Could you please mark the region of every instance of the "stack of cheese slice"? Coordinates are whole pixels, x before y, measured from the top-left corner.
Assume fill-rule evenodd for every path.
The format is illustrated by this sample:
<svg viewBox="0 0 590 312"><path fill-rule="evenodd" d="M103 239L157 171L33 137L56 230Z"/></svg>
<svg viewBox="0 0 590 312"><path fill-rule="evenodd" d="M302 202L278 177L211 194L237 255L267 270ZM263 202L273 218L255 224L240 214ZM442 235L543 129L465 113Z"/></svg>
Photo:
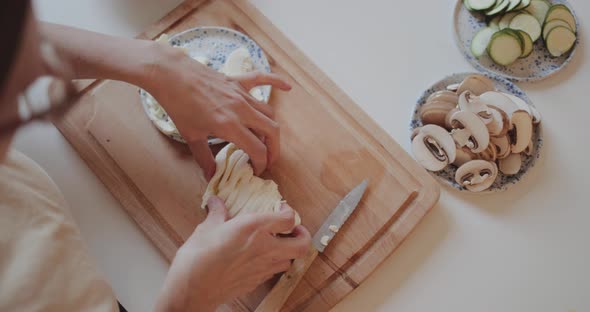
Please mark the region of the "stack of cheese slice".
<svg viewBox="0 0 590 312"><path fill-rule="evenodd" d="M208 200L212 196L218 196L225 202L230 218L240 214L249 213L274 212L279 212L282 203L284 202L275 182L271 180L265 180L254 175L253 170L249 162L249 156L243 151L239 149L233 144L229 144L216 155L216 171L207 188L202 201L202 208L205 208ZM295 212L295 222L294 227L302 223L299 215Z"/></svg>

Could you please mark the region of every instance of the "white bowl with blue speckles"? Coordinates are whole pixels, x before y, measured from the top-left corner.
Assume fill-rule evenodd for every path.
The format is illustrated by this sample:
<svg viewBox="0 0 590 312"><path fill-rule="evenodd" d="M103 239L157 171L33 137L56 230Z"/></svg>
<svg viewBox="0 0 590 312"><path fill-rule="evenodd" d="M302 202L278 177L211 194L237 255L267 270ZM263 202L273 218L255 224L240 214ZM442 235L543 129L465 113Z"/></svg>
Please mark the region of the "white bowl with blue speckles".
<svg viewBox="0 0 590 312"><path fill-rule="evenodd" d="M567 66L574 56L579 42L579 32L580 26L573 7L566 0L549 0L553 4L563 4L567 6L575 17L578 31L578 40L570 52L558 58L553 58L545 47L543 40L540 39L535 43L533 52L526 58L519 59L514 63L508 66L502 66L495 63L486 53L478 59L474 57L470 49L472 40L476 33L483 28L487 26L485 17L481 14L468 11L463 4L463 0L458 0L455 8L454 17L454 23L455 41L460 51L468 62L479 71L490 73L515 81L522 82L529 82L538 81L549 77L555 74Z"/></svg>
<svg viewBox="0 0 590 312"><path fill-rule="evenodd" d="M257 43L247 36L235 30L223 27L208 26L189 29L180 33L170 36L169 41L172 46L185 48L188 52L189 56L193 58L204 57L208 60L208 66L217 71L221 69L229 55L235 50L242 47L246 48L249 52L252 59L254 70L270 73L271 71L269 63L263 51ZM140 90L140 98L145 111L149 118L154 122L154 117L149 112L148 95L145 90ZM271 86L262 86L261 88L264 102L268 102L271 91ZM179 133L164 133L169 137L181 143L187 143ZM210 137L209 144L214 144L223 143L224 141L216 138ZM167 114L164 118L170 118Z"/></svg>
<svg viewBox="0 0 590 312"><path fill-rule="evenodd" d="M476 194L483 194L504 191L521 180L534 165L540 156L543 143L541 124L534 126L533 139L533 150L530 156L523 156L523 160L521 170L515 175L505 175L499 171L498 176L492 186L487 190ZM410 136L414 129L423 126L418 111L424 105L428 97L435 92L446 89L448 85L460 83L468 76L477 73L457 73L449 76L435 83L424 92L417 101L412 114L410 125ZM484 73L484 75L493 80L498 91L512 94L522 99L528 104L534 107L533 103L521 89L509 80L497 76ZM455 181L456 166L451 164L441 171L431 173L439 182L460 191L464 191L469 192Z"/></svg>

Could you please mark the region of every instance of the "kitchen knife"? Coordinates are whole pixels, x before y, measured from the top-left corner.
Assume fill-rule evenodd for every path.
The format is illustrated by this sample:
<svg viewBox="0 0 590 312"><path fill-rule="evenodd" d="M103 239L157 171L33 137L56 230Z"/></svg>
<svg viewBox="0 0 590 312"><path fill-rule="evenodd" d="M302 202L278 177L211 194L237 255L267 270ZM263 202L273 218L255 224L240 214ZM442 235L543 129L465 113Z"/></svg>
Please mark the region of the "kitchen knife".
<svg viewBox="0 0 590 312"><path fill-rule="evenodd" d="M369 181L366 179L345 196L333 210L319 229L312 238L312 246L304 258L294 260L289 270L283 274L277 283L260 304L255 311L258 312L274 312L279 311L317 256L319 252L323 252L329 243L341 227L356 208L366 190Z"/></svg>

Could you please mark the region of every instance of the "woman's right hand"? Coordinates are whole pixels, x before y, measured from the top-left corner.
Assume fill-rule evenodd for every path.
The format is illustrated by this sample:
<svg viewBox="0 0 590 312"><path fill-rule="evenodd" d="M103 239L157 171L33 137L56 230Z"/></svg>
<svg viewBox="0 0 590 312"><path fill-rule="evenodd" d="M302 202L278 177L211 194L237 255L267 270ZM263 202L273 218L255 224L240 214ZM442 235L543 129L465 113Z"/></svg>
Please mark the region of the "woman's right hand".
<svg viewBox="0 0 590 312"><path fill-rule="evenodd" d="M285 78L276 74L261 72L252 72L231 78L197 62L178 49L155 43L151 70L146 72L142 85L150 94L154 96L174 121L180 133L186 141L196 161L204 171L205 177L209 180L215 173L215 160L208 144L208 136L214 136L234 143L250 156L255 173L259 175L279 157L280 149L280 131L278 123L274 119L273 109L265 103L257 100L247 92L255 86L270 85L284 91L290 90L291 86Z"/></svg>
<svg viewBox="0 0 590 312"><path fill-rule="evenodd" d="M208 201L209 213L207 219L197 227L192 235L178 251L170 269L157 305L158 311L214 311L218 305L251 291L275 274L289 269L292 259L304 257L310 246L311 236L304 226L296 226L291 237L279 237L274 234L287 232L291 230L295 221L294 211L285 203L279 213L269 213L241 215L228 221L227 213L224 203L218 197L213 197Z"/></svg>

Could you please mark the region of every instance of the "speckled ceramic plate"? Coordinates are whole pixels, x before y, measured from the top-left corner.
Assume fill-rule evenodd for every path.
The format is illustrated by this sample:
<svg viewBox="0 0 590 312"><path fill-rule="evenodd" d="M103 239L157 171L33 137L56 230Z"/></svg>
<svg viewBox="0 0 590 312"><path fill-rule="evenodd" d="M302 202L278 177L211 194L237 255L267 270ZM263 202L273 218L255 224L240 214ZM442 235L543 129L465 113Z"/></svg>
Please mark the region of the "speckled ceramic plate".
<svg viewBox="0 0 590 312"><path fill-rule="evenodd" d="M475 34L481 29L487 26L485 17L481 14L470 12L465 7L462 0L458 0L455 8L454 17L454 25L455 39L460 51L472 66L478 70L495 74L514 81L524 82L537 81L548 77L556 73L565 67L571 60L575 54L578 42L568 54L554 59L549 53L545 47L542 38L536 41L532 54L525 58L517 60L516 62L508 66L496 65L486 53L478 59L474 57L470 49L472 40ZM566 5L575 16L576 15L571 5L566 0L550 0L551 3L556 4L560 3ZM579 22L576 16L578 35L579 41Z"/></svg>
<svg viewBox="0 0 590 312"><path fill-rule="evenodd" d="M170 43L174 46L185 48L192 58L204 57L208 59L208 66L218 71L222 67L230 53L239 48L243 47L247 48L252 59L255 70L267 72L271 72L268 60L260 47L251 39L245 35L232 29L221 27L198 27L170 36ZM149 95L145 90L140 90L140 95L143 107L146 113L152 122L157 123L154 119L156 117L149 113L148 100ZM264 102L268 102L271 91L271 85L261 87ZM177 133L164 133L169 137L179 142L186 143L184 139ZM225 141L214 138L209 138L209 144L217 144ZM166 114L163 118L170 118Z"/></svg>
<svg viewBox="0 0 590 312"><path fill-rule="evenodd" d="M500 171L496 180L490 188L482 193L486 193L504 191L511 185L518 183L535 164L536 160L540 157L541 149L543 144L542 133L542 121L541 124L534 126L533 140L533 151L531 156L523 156L523 164L519 173L515 175L509 176L502 174ZM422 122L418 114L420 107L425 104L427 98L433 93L440 90L445 90L448 85L459 83L466 77L475 73L461 73L451 75L435 83L422 94L418 100L414 108L411 119L410 128L410 135L415 128L423 126ZM513 83L506 79L488 74L484 74L495 82L497 90L503 92L510 93L526 101L529 105L534 106L526 94ZM434 176L443 184L462 191L467 190L457 183L454 179L457 167L453 165L450 165L442 171L430 173Z"/></svg>

